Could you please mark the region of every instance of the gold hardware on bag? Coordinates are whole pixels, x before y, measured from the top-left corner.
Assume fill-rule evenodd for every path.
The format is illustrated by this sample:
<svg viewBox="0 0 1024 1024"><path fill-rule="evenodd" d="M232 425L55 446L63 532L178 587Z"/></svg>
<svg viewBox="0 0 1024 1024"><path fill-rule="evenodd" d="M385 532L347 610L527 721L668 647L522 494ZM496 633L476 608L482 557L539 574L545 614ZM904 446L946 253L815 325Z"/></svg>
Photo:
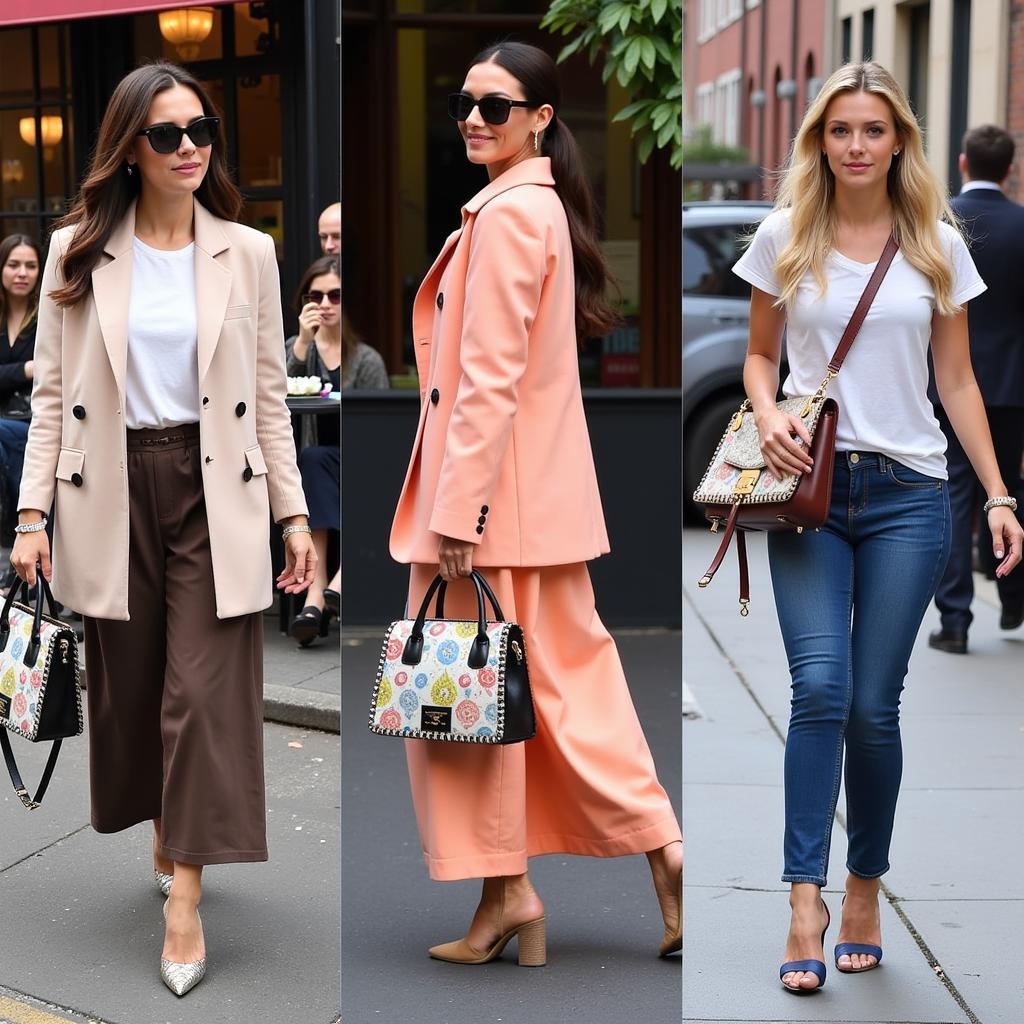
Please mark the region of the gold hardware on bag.
<svg viewBox="0 0 1024 1024"><path fill-rule="evenodd" d="M700 588L704 588L708 586L711 581L712 577L707 575L706 575L698 581L698 585Z"/></svg>
<svg viewBox="0 0 1024 1024"><path fill-rule="evenodd" d="M744 413L742 410L735 414L730 425L730 430L734 432L739 430L742 424Z"/></svg>
<svg viewBox="0 0 1024 1024"><path fill-rule="evenodd" d="M710 532L717 533L720 527L720 520L716 518L712 520L710 528Z"/></svg>
<svg viewBox="0 0 1024 1024"><path fill-rule="evenodd" d="M68 664L68 659L69 643L67 639L60 639L60 648L62 664Z"/></svg>
<svg viewBox="0 0 1024 1024"><path fill-rule="evenodd" d="M761 469L749 469L742 472L734 488L734 494L739 495L750 495L754 490L760 477Z"/></svg>
<svg viewBox="0 0 1024 1024"><path fill-rule="evenodd" d="M798 534L798 535L803 533L804 532L804 528L803 526L799 526L795 529Z"/></svg>
<svg viewBox="0 0 1024 1024"><path fill-rule="evenodd" d="M748 609L749 600L741 598L740 601L741 608L740 613L743 618L749 615L749 607Z"/></svg>
<svg viewBox="0 0 1024 1024"><path fill-rule="evenodd" d="M522 654L522 650L517 640L513 640L510 645L518 663L521 664L523 659Z"/></svg>

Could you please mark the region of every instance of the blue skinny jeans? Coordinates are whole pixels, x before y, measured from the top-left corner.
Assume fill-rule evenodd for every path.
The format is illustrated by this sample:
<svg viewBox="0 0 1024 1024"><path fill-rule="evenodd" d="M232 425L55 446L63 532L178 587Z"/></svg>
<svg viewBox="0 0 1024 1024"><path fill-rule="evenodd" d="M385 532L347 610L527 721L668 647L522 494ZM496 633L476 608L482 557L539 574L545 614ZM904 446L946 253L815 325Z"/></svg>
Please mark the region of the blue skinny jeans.
<svg viewBox="0 0 1024 1024"><path fill-rule="evenodd" d="M773 588L792 680L791 714L785 753L785 824L783 881L826 884L831 834L845 758L849 873L868 880L879 877L889 869L889 849L902 771L902 752L899 723L900 696L917 633L950 554L950 515L947 485L875 452L837 452L829 522L819 531L771 533L767 540Z"/></svg>

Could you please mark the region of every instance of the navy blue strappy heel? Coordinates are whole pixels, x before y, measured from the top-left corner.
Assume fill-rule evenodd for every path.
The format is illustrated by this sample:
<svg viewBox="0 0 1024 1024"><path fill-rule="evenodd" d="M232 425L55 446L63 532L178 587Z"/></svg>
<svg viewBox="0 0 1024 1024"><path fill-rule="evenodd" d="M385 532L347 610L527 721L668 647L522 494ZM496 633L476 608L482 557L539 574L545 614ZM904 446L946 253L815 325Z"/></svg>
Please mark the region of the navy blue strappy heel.
<svg viewBox="0 0 1024 1024"><path fill-rule="evenodd" d="M843 973L854 974L872 970L879 965L882 957L882 951L881 947L871 944L844 942L836 945L834 951L836 969ZM858 954L874 956L877 963L862 968L842 967L837 962L842 955Z"/></svg>
<svg viewBox="0 0 1024 1024"><path fill-rule="evenodd" d="M819 981L819 985L814 988L793 987L782 982L783 987L786 991L802 995L819 991L824 986L826 978L826 966L824 962L816 959L785 962L781 965L779 975L781 980L785 974L798 971L814 973ZM826 911L826 925L822 932L821 941L824 946L824 938L830 924L830 915L827 904L822 898L822 905Z"/></svg>

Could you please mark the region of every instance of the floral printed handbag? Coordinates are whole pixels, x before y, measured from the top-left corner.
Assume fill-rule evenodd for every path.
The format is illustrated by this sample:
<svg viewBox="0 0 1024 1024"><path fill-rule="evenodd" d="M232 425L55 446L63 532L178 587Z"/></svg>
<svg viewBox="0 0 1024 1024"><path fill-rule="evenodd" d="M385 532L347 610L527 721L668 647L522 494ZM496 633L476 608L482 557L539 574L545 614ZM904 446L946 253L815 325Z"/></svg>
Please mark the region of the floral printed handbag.
<svg viewBox="0 0 1024 1024"><path fill-rule="evenodd" d="M0 615L0 744L15 791L26 808L33 810L39 806L54 770L63 739L82 733L84 724L79 675L79 655L75 631L56 617L50 589L37 565L37 590L34 609L28 605L28 584L16 581L9 590ZM54 741L35 796L31 798L18 769L7 731L18 734L33 742ZM19 588L26 603L14 603ZM44 594L51 614L43 615Z"/></svg>
<svg viewBox="0 0 1024 1024"><path fill-rule="evenodd" d="M392 623L385 637L370 706L369 729L380 735L445 741L502 744L521 742L535 736L535 721L522 628L516 623L506 622L491 588L476 569L470 576L477 593L478 617L474 620L444 619L444 598L447 585L438 574L429 587L415 620L404 619ZM436 618L427 618L427 610L436 591L437 597ZM485 612L485 595L496 618L488 622Z"/></svg>
<svg viewBox="0 0 1024 1024"><path fill-rule="evenodd" d="M854 310L828 366L826 376L814 395L786 399L777 404L782 412L801 417L811 438L809 453L814 461L810 473L778 479L768 474L749 400L745 400L730 422L692 499L703 505L713 533L724 524L725 530L715 558L698 584L701 589L709 585L722 562L734 533L736 537L740 580L740 612L748 615L749 579L744 532L748 530L802 530L822 527L829 517L839 406L825 395L828 385L837 375L865 319L876 294L899 248L894 236L890 235L885 247Z"/></svg>

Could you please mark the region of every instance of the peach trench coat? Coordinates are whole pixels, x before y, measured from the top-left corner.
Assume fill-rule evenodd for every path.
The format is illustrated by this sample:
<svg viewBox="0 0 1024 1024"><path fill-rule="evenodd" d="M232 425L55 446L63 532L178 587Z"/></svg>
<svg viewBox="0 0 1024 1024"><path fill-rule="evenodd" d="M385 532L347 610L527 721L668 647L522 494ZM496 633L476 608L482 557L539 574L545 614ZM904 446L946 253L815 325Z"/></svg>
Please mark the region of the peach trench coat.
<svg viewBox="0 0 1024 1024"><path fill-rule="evenodd" d="M279 275L272 238L248 227L216 218L196 199L194 209L195 261L203 489L208 519L218 619L238 616L268 608L273 596L269 535L269 521L306 513L287 407ZM52 560L54 597L93 618L128 620L129 510L124 416L128 318L135 216L134 203L112 234L92 275L92 292L74 307L60 309L47 295L65 282L59 261L75 227L64 228L53 234L43 275L36 342L33 406L18 507L48 511L56 499Z"/></svg>
<svg viewBox="0 0 1024 1024"><path fill-rule="evenodd" d="M412 563L408 604L413 615L437 569L438 540L444 535L476 543L473 559L494 587L506 615L524 629L537 724L537 738L522 744L494 747L421 741L406 741L412 791L426 864L432 878L444 880L522 873L530 855L558 852L610 856L648 851L680 838L678 825L635 714L614 642L597 617L586 561L609 551L579 380L571 238L548 158L529 158L497 177L462 209L462 227L449 237L417 294L412 315L422 403L413 452L392 527L391 554L399 562ZM475 616L471 587L463 582L452 587L447 614Z"/></svg>

